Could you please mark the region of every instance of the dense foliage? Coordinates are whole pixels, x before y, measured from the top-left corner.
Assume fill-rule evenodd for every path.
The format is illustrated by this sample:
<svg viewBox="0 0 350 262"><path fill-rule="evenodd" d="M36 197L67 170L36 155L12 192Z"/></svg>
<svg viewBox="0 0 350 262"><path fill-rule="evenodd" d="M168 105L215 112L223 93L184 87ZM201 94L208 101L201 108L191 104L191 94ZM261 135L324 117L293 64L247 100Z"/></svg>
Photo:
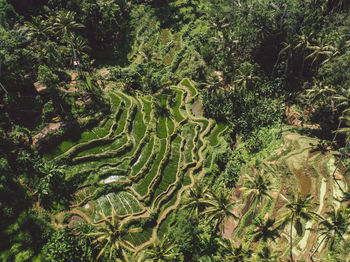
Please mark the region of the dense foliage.
<svg viewBox="0 0 350 262"><path fill-rule="evenodd" d="M177 84L184 79L191 79L199 91L205 117L212 118L226 126L225 142L213 151L210 159L205 159L206 172L202 179L182 201L179 208L171 213L164 239L154 242L143 251L143 262L169 258L173 261L241 261L252 257L274 256L265 246L253 255L247 246L236 246L222 237L225 221L238 215L233 212L232 191L242 177L242 169L252 165L259 168L264 165L255 159L271 153L281 144L282 126L286 124L299 126L299 132L323 140L318 149L339 151L341 160L349 173L350 125L350 3L344 0L264 0L260 1L198 0L139 0L135 1L117 0L52 0L24 1L0 0L0 258L4 261L94 261L97 254L101 261L122 257L129 259L134 255L118 246L116 252L106 251L94 242L92 236L100 228L101 223L88 231L60 228L51 215L68 209L74 193L80 188L84 175L73 179L61 163L48 162L43 159L43 154L63 141L79 137L83 130L99 123L114 110L107 93L112 84L130 95L139 92L157 96L157 118L171 117L160 93L168 87ZM343 225L341 233L331 239L340 245L330 245L326 255L334 261L343 261L349 242L345 237L350 226L343 221L327 221L333 216L328 214L323 225ZM255 201L254 211L238 221L243 224L256 224L258 228L269 228L260 217L254 217L256 209L269 194L271 182L261 177L259 188L247 195ZM288 213L279 227L299 221L296 230L302 230L300 219L311 220L311 214L304 215ZM151 215L120 229L124 233L137 227L157 223ZM121 190L118 186L111 186L96 194ZM253 231L250 241L267 236ZM347 203L349 192L344 192L342 203ZM295 197L287 208L292 209L293 203L302 200ZM244 182L250 189L258 183ZM340 215L349 217L348 207ZM331 240L330 230L323 234ZM176 103L174 98L169 104L172 108ZM168 237L174 245L170 251ZM104 226L109 226L107 217Z"/></svg>

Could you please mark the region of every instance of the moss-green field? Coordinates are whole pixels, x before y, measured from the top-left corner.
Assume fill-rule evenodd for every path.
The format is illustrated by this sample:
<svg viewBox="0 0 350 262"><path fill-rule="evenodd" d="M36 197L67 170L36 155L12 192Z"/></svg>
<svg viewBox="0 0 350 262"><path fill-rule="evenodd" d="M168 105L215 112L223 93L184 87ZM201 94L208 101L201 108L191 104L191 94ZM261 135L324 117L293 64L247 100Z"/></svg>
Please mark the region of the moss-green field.
<svg viewBox="0 0 350 262"><path fill-rule="evenodd" d="M219 142L219 137L223 135L226 125L200 116L194 116L191 109L193 101L198 100L198 92L189 79L185 79L177 86L171 87L155 96L147 96L140 93L129 95L117 89L110 90L108 94L110 98L112 113L97 126L83 132L80 137L74 141L64 141L54 150L46 155L46 160L65 161L70 175L69 179L78 180L83 190L79 190L75 195L70 212L75 214L77 210L84 213L84 218L96 222L102 220L102 215L110 216L113 208L121 217L147 218L152 211L156 213L156 225L147 229L142 233L130 234L129 239L136 249L149 241L152 235L164 234L166 230L166 220L169 215L178 205L186 189L192 185L196 176L204 175L204 150L207 158L208 152L208 147L216 147ZM157 102L169 109L169 116L155 117L155 106ZM175 101L172 107L168 105L171 99ZM168 36L164 33L162 37L165 42Z"/></svg>

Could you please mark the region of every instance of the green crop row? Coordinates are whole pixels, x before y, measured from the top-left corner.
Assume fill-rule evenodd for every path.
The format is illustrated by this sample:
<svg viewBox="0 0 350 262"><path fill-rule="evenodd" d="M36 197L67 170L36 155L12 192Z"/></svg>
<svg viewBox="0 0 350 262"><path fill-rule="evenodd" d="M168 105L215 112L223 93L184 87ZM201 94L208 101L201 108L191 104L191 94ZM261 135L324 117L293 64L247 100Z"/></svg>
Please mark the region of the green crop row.
<svg viewBox="0 0 350 262"><path fill-rule="evenodd" d="M178 171L179 162L180 156L180 152L179 152L181 141L181 137L177 136L172 143L171 148L171 156L168 163L167 164L162 172L161 179L158 183L158 185L153 196L154 200L162 191L165 191L169 185L175 181L177 171Z"/></svg>
<svg viewBox="0 0 350 262"><path fill-rule="evenodd" d="M142 181L136 186L135 190L142 195L144 195L147 193L148 187L148 186L156 174L161 161L163 159L166 148L167 143L166 139L161 139L160 142L161 143L160 148L159 154L158 154L156 159L155 159L151 169L150 170L144 177Z"/></svg>

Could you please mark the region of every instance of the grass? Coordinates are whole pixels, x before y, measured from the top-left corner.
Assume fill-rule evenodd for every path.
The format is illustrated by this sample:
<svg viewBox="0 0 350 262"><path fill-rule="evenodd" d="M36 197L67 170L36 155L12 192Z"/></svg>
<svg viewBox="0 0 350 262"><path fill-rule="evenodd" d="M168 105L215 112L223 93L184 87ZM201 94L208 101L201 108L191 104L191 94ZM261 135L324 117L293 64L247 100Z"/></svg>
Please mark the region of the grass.
<svg viewBox="0 0 350 262"><path fill-rule="evenodd" d="M115 94L116 93L111 93L110 96L111 100L111 104L112 110L113 111L115 112L116 110L120 105L121 101L120 97Z"/></svg>
<svg viewBox="0 0 350 262"><path fill-rule="evenodd" d="M182 136L186 139L185 152L184 151L185 157L185 162L191 162L192 160L192 150L194 146L193 141L193 139L195 135L195 124L189 123L184 126Z"/></svg>
<svg viewBox="0 0 350 262"><path fill-rule="evenodd" d="M171 135L174 131L175 126L173 121L169 118L167 118L167 123L169 135Z"/></svg>
<svg viewBox="0 0 350 262"><path fill-rule="evenodd" d="M138 201L129 193L125 192L121 192L117 194L113 193L110 193L104 196L102 196L95 201L95 221L102 219L101 215L99 213L100 210L107 216L111 215L112 209L113 208L119 215L123 215L135 213L139 212L142 210L138 203Z"/></svg>
<svg viewBox="0 0 350 262"><path fill-rule="evenodd" d="M166 127L167 117L165 116L160 116L159 118L158 116L157 126L156 128L158 137L161 138L166 138L167 136L167 125ZM167 103L167 96L165 95L160 95L160 104L162 107L166 107Z"/></svg>
<svg viewBox="0 0 350 262"><path fill-rule="evenodd" d="M166 138L167 136L166 119L166 117L162 116L160 117L159 118L157 124L156 130L157 132L157 136L160 138Z"/></svg>
<svg viewBox="0 0 350 262"><path fill-rule="evenodd" d="M179 122L180 122L184 119L180 112L180 108L182 100L183 92L181 90L175 89L174 89L176 93L176 101L175 105L173 109L174 116L176 121Z"/></svg>
<svg viewBox="0 0 350 262"><path fill-rule="evenodd" d="M212 146L216 146L218 142L218 136L226 127L225 123L220 122L214 130L210 136L210 145Z"/></svg>
<svg viewBox="0 0 350 262"><path fill-rule="evenodd" d="M166 190L169 185L175 181L179 163L180 156L179 149L181 141L181 137L177 136L172 143L172 157L171 157L169 162L164 169L162 175L161 180L155 192L153 197L155 198L162 192Z"/></svg>
<svg viewBox="0 0 350 262"><path fill-rule="evenodd" d="M161 237L165 236L166 232L167 234L169 223L170 225L171 219L171 212L161 223L159 227L158 232L159 236Z"/></svg>
<svg viewBox="0 0 350 262"><path fill-rule="evenodd" d="M171 40L171 35L168 29L165 29L161 30L161 43L163 46L168 44Z"/></svg>
<svg viewBox="0 0 350 262"><path fill-rule="evenodd" d="M197 93L196 89L193 86L188 79L184 79L181 83L181 85L182 85L188 88L191 94L191 96L195 96Z"/></svg>
<svg viewBox="0 0 350 262"><path fill-rule="evenodd" d="M144 107L145 118L145 122L148 123L150 120L151 114L152 104L149 100L142 98L144 99L141 99L143 103Z"/></svg>
<svg viewBox="0 0 350 262"><path fill-rule="evenodd" d="M152 150L154 143L155 139L152 135L150 139L150 140L147 145L146 145L144 149L139 157L138 161L134 164L132 168L131 175L135 175L138 171L139 172L142 167L143 167L147 160L150 156L152 152Z"/></svg>
<svg viewBox="0 0 350 262"><path fill-rule="evenodd" d="M152 167L150 171L142 180L136 187L135 189L139 194L143 195L147 193L148 187L148 186L153 178L157 173L159 165L164 155L166 148L166 139L161 139L161 144L160 151L155 161L154 162Z"/></svg>
<svg viewBox="0 0 350 262"><path fill-rule="evenodd" d="M135 144L138 145L138 144L144 135L146 130L146 127L143 121L143 116L139 107L138 108L134 121L133 129L133 133L135 140Z"/></svg>
<svg viewBox="0 0 350 262"><path fill-rule="evenodd" d="M77 156L82 156L90 154L96 154L105 152L110 150L114 150L119 148L127 142L127 140L128 140L126 135L123 135L121 138L117 139L113 142L109 144L97 146L83 151L77 154Z"/></svg>
<svg viewBox="0 0 350 262"><path fill-rule="evenodd" d="M125 237L125 241L126 240L130 242L135 246L138 246L147 241L152 237L152 230L154 230L150 227L148 228L141 231L143 232L135 233L130 233Z"/></svg>
<svg viewBox="0 0 350 262"><path fill-rule="evenodd" d="M84 211L96 221L102 218L98 211L103 211L106 216L110 215L113 207L121 215L136 213L155 205L161 207L158 216L167 208L175 204L181 186L189 185L191 181L189 174L195 166L193 162L199 159L198 151L204 142L199 139L200 133L195 137L197 131L204 132L211 122L203 118L193 119L193 115L188 115L183 108L185 95L194 96L198 93L189 80L185 79L180 86L173 88L175 103L171 109L168 103L169 95L161 94L156 97L138 94L134 97L118 91L109 92L112 106L112 113L110 117L106 118L96 126L82 133L78 138L64 141L55 148L55 154L59 154L80 143L85 142L83 145L79 146L70 154L72 163L66 167L68 180L77 183L81 186L90 186L89 195L93 196L103 186L113 188L119 180L129 180L124 184L133 187L140 196L148 196L143 203L145 207L141 205L138 199L126 189L117 193L109 193L98 198L95 202L95 207ZM148 226L142 233L129 234L127 238L135 245L140 245L151 238L153 228ZM171 113L171 117L154 117L153 104L157 98L162 106L167 106ZM218 138L226 126L222 123L217 126L213 125L212 134L208 135L208 144L214 145L218 144ZM177 184L166 195L165 193L169 186L175 182L177 171L181 177L185 171L182 184ZM87 193L78 191L71 203L80 203ZM169 216L160 224L159 235L165 234ZM170 135L175 133L177 129L182 130L181 135L173 136L170 144ZM85 143L94 139L105 137L109 133L108 139L102 139L97 142ZM192 163L186 170L180 170L184 163ZM210 150L206 150L205 158L210 159L211 155ZM104 185L100 183L110 177L109 185ZM202 169L200 166L194 176ZM179 122L184 123L179 126ZM153 202L158 197L157 202Z"/></svg>

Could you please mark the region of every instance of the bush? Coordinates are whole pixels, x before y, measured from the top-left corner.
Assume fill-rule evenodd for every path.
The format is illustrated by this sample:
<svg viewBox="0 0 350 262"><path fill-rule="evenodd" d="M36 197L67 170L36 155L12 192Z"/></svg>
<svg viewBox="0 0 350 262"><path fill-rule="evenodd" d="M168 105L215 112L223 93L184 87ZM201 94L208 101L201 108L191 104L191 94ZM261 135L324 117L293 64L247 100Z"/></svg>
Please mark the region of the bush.
<svg viewBox="0 0 350 262"><path fill-rule="evenodd" d="M44 106L42 110L42 118L44 121L48 121L52 119L54 117L55 113L55 109L53 105L52 101L48 101L50 102L47 102Z"/></svg>
<svg viewBox="0 0 350 262"><path fill-rule="evenodd" d="M93 261L91 248L86 245L88 244L83 241L79 243L78 238L69 232L62 230L54 233L52 236L43 248L43 253L44 261L51 262L56 262L77 261L75 262L82 261L84 262L89 261Z"/></svg>

